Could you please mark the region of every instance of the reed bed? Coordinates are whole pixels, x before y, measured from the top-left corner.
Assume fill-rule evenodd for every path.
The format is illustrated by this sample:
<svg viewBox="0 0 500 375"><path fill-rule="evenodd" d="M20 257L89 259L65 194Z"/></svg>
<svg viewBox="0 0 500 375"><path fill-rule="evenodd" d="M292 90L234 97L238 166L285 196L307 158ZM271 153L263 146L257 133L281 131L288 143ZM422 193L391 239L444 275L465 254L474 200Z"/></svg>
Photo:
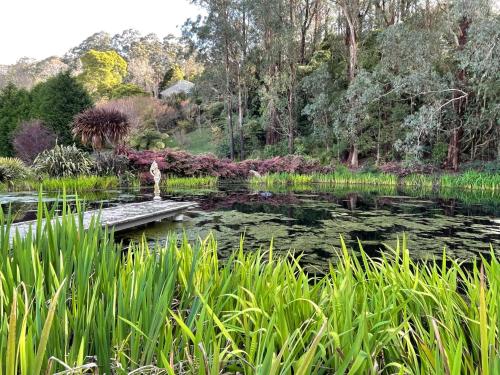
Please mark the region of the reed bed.
<svg viewBox="0 0 500 375"><path fill-rule="evenodd" d="M400 179L399 184L406 187L416 187L424 189L431 189L440 186L440 181L439 176L431 175L415 174L411 174Z"/></svg>
<svg viewBox="0 0 500 375"><path fill-rule="evenodd" d="M338 262L323 276L307 274L300 265L300 258L278 257L270 251L244 252L242 241L229 259L218 259L216 240L211 236L192 244L184 238L171 237L166 245L149 246L146 241L133 245L125 252L113 239L113 234L98 226L96 218L85 232L81 217L71 216L65 208L61 217L42 226L41 217L52 218L48 209L39 203L39 221L26 238L9 238L10 216L0 212L0 374L64 374L87 373L124 374L310 374L500 374L500 288L500 263L491 251L492 258L474 261L468 271L460 263L443 255L443 260L422 264L413 262L404 239L394 248L387 248L380 259L369 259L360 245L356 253L349 251L341 239Z"/></svg>
<svg viewBox="0 0 500 375"><path fill-rule="evenodd" d="M269 187L278 186L289 186L313 184L334 185L351 185L392 186L417 187L429 189L436 188L455 188L473 190L483 190L500 191L500 174L494 174L475 172L466 172L462 174L427 175L417 174L413 174L400 178L393 174L388 173L354 172L341 169L329 174L314 174L277 173L250 178L250 184L254 186L265 186Z"/></svg>
<svg viewBox="0 0 500 375"><path fill-rule="evenodd" d="M462 174L449 175L445 175L441 176L440 180L440 184L442 187L453 188L480 189L498 191L500 190L500 174L496 174L482 173L473 171L469 171Z"/></svg>
<svg viewBox="0 0 500 375"><path fill-rule="evenodd" d="M117 188L121 185L117 176L107 176L103 177L99 176L79 176L77 177L55 178L44 178L40 180L26 179L28 180L17 180L8 184L4 184L2 189L0 185L0 191L37 191L41 189L45 191L64 191L78 192L111 189Z"/></svg>
<svg viewBox="0 0 500 375"><path fill-rule="evenodd" d="M196 177L182 177L168 176L162 181L162 185L166 187L184 187L188 188L207 187L213 187L217 186L218 182L218 178L210 176Z"/></svg>
<svg viewBox="0 0 500 375"><path fill-rule="evenodd" d="M345 171L333 172L335 173L325 174L314 173L309 175L292 173L279 173L266 175L259 177L251 177L250 182L253 185L279 186L280 185L293 185L320 184L329 185L336 184L353 185L357 184L364 185L397 185L397 176L385 173L357 173Z"/></svg>

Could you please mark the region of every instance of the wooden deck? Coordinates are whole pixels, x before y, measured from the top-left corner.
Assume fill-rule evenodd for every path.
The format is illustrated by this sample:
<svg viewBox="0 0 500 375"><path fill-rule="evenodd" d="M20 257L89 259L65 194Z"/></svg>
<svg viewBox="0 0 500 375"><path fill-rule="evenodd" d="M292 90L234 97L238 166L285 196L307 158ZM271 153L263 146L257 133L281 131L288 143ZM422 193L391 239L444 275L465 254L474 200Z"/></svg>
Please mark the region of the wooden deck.
<svg viewBox="0 0 500 375"><path fill-rule="evenodd" d="M193 202L163 201L148 201L136 203L124 204L99 210L84 211L83 218L84 229L88 229L92 218L100 213L100 221L103 227L113 228L116 232L136 227L168 218L176 218L187 210L196 206L197 204ZM16 223L13 223L10 229L10 235L11 241L14 237L17 230L23 238L31 227L36 227L36 220Z"/></svg>

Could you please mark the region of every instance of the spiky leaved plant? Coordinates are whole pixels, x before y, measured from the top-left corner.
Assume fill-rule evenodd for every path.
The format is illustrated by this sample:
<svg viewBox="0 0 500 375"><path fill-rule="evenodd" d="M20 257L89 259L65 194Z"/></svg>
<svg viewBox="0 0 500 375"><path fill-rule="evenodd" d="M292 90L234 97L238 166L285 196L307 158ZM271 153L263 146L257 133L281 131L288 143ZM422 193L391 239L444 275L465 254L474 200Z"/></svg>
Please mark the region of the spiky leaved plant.
<svg viewBox="0 0 500 375"><path fill-rule="evenodd" d="M17 158L5 157L0 157L0 182L11 182L14 180L20 180L28 177L30 173L29 168L25 165L23 161Z"/></svg>
<svg viewBox="0 0 500 375"><path fill-rule="evenodd" d="M94 150L101 150L106 144L110 144L115 147L125 138L128 133L130 128L130 124L126 115L117 110L113 109L98 108L94 107L87 110L75 116L73 123L73 136L80 139L83 144L92 146Z"/></svg>
<svg viewBox="0 0 500 375"><path fill-rule="evenodd" d="M44 151L37 156L33 163L33 167L38 175L48 175L52 177L72 177L90 174L94 163L92 161L87 153L79 149L74 145L71 146L57 145L54 148Z"/></svg>

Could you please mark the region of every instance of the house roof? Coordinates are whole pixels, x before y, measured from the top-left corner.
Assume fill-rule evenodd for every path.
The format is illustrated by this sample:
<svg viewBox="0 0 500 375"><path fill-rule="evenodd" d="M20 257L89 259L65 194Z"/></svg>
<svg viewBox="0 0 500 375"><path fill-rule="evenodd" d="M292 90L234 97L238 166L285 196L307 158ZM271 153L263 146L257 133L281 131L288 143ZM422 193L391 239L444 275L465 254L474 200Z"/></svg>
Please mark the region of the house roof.
<svg viewBox="0 0 500 375"><path fill-rule="evenodd" d="M195 85L191 82L184 80L180 80L173 85L162 91L160 94L162 98L166 98L173 95L181 93L189 94Z"/></svg>

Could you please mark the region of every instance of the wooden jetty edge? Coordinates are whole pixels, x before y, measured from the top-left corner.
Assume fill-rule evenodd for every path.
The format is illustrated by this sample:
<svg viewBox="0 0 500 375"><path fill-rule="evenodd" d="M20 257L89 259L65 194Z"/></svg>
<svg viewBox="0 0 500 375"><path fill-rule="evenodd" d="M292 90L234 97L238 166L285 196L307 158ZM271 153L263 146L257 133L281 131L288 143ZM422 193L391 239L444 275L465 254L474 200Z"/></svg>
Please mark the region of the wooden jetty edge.
<svg viewBox="0 0 500 375"><path fill-rule="evenodd" d="M135 203L123 204L113 207L96 210L85 211L83 214L83 224L85 229L89 228L92 217L100 215L100 221L103 227L113 228L116 232L136 227L168 218L177 217L187 210L196 207L197 203L191 202L165 201L155 200ZM17 231L23 238L28 232L31 227L36 228L37 220L16 223L12 224L10 230L10 239L13 240ZM54 217L53 221L59 219Z"/></svg>

